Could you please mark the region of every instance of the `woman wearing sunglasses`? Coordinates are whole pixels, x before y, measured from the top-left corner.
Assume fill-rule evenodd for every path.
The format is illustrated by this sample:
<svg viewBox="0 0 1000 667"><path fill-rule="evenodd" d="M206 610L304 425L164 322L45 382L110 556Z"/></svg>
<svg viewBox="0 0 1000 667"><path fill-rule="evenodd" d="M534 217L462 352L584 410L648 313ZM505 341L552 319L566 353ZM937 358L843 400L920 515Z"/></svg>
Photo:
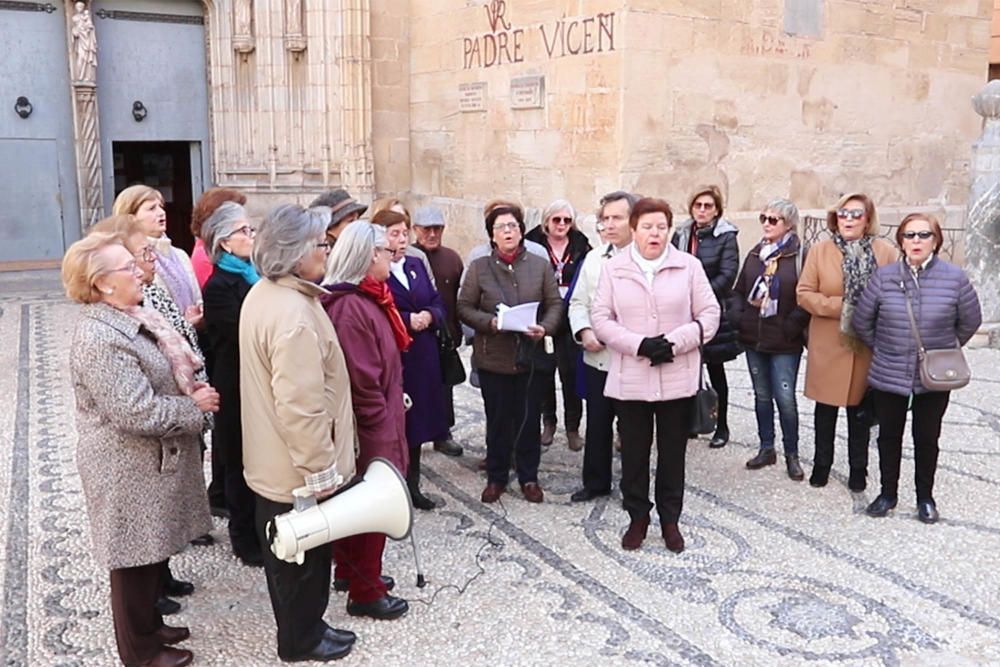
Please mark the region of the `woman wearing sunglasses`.
<svg viewBox="0 0 1000 667"><path fill-rule="evenodd" d="M815 452L810 484L815 487L826 486L834 458L834 437L839 408L844 406L847 411L848 435L849 489L862 492L866 487L871 416L862 408L872 351L858 338L850 321L856 305L875 268L893 263L899 254L890 242L876 237L879 227L875 206L866 194L854 193L843 196L827 215L827 227L832 236L811 248L797 287L798 303L812 315L809 330L809 353L807 360L805 395L815 401Z"/></svg>
<svg viewBox="0 0 1000 667"><path fill-rule="evenodd" d="M528 241L534 241L545 248L556 279L560 294L565 300L578 268L591 247L585 235L575 227L575 210L568 201L560 199L551 203L543 212L541 224L530 231L525 237ZM576 370L580 349L571 332L568 317L564 315L563 322L554 337L557 367L561 383L564 408L564 424L568 446L573 452L583 448L583 441L579 434L579 428L582 416L582 400L576 390ZM542 377L541 393L543 429L540 444L547 446L553 442L557 423L555 389L555 372Z"/></svg>
<svg viewBox="0 0 1000 667"><path fill-rule="evenodd" d="M976 292L962 269L937 257L943 241L940 224L933 215L917 213L905 217L897 230L896 239L905 254L900 261L878 269L864 291L853 316L853 325L860 338L875 351L869 376L879 425L878 445L881 476L881 493L867 508L868 516L883 517L896 506L903 435L908 407L912 408L916 495L919 521L933 524L939 517L932 491L938 458L938 440L951 392L930 390L922 385L918 368L918 344L913 333L907 306L908 299L921 342L928 349L947 349L966 344L982 323L981 307Z"/></svg>
<svg viewBox="0 0 1000 667"><path fill-rule="evenodd" d="M802 264L803 251L797 231L800 216L796 205L785 199L773 199L760 214L761 241L749 251L733 289L735 296L729 316L738 327L740 343L744 346L755 397L755 413L758 431L759 452L745 464L752 470L776 463L774 409L777 405L787 472L791 480L800 481L805 477L798 460L799 420L796 396L798 370L805 341L804 333L810 317L796 302L795 291Z"/></svg>

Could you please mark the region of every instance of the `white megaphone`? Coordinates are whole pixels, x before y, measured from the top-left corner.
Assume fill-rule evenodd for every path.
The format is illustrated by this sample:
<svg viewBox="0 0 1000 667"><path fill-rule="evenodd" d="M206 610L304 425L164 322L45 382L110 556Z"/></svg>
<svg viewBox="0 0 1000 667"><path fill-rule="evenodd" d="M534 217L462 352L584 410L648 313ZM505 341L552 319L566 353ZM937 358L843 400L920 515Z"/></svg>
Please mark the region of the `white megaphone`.
<svg viewBox="0 0 1000 667"><path fill-rule="evenodd" d="M413 507L406 481L396 468L384 458L373 458L362 479L346 486L321 503L304 487L294 490L295 508L291 511L275 517L266 525L272 553L279 559L289 562L303 563L306 551L338 539L358 534L373 532L383 533L394 540L403 540L412 533Z"/></svg>

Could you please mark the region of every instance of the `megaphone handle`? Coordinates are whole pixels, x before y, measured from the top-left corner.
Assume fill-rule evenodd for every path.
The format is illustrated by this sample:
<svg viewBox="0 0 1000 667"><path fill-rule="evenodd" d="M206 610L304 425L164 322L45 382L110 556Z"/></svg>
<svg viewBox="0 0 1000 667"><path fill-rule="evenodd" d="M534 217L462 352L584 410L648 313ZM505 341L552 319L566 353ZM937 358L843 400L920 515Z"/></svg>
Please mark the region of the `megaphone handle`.
<svg viewBox="0 0 1000 667"><path fill-rule="evenodd" d="M422 570L419 551L415 538L415 531L411 530L410 535L412 548L413 550L417 574L416 584L418 588L422 588L426 586L426 582Z"/></svg>

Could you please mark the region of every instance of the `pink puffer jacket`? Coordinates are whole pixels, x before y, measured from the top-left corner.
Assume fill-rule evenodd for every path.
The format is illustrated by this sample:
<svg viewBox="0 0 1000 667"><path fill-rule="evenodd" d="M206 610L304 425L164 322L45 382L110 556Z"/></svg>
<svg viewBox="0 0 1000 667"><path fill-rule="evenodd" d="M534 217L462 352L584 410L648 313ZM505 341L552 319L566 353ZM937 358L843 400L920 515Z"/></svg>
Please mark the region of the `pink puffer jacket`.
<svg viewBox="0 0 1000 667"><path fill-rule="evenodd" d="M720 308L699 260L674 248L667 248L668 255L656 273L651 287L629 250L608 261L603 268L591 311L591 320L596 335L610 350L610 362L605 395L613 399L657 402L694 396L698 388L699 359L698 350L699 331L695 319L701 323L705 341L711 340L719 326ZM648 359L636 355L643 338L662 334L673 344L674 361L653 367Z"/></svg>

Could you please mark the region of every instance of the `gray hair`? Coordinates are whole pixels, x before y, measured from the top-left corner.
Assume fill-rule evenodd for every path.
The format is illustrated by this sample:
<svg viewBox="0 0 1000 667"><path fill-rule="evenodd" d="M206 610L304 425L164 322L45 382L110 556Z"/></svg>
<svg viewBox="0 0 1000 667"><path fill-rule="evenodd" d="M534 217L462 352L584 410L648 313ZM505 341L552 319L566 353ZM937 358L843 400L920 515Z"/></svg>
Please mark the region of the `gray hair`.
<svg viewBox="0 0 1000 667"><path fill-rule="evenodd" d="M547 222L550 217L559 211L568 209L573 220L570 227L575 228L576 212L572 205L568 200L562 199L557 199L549 204L543 211L541 217L541 224L543 233L548 234Z"/></svg>
<svg viewBox="0 0 1000 667"><path fill-rule="evenodd" d="M374 224L367 220L362 219L351 223L342 231L327 262L327 273L323 284L330 285L341 283L359 284L368 272L373 260L375 248L386 247L386 235L384 226Z"/></svg>
<svg viewBox="0 0 1000 667"><path fill-rule="evenodd" d="M235 232L240 224L247 221L246 211L242 205L232 201L228 201L221 204L202 225L201 236L213 264L217 264L225 251L221 244Z"/></svg>
<svg viewBox="0 0 1000 667"><path fill-rule="evenodd" d="M268 213L258 229L252 254L253 263L261 275L271 279L276 279L292 273L302 258L314 249L316 240L324 235L326 228L325 220L321 214L308 210L296 204L285 204L277 207Z"/></svg>
<svg viewBox="0 0 1000 667"><path fill-rule="evenodd" d="M779 214L785 221L790 230L797 233L797 228L800 221L800 215L798 209L794 203L787 199L781 198L775 198L768 202L764 209L765 210L769 209Z"/></svg>
<svg viewBox="0 0 1000 667"><path fill-rule="evenodd" d="M332 224L332 210L329 206L321 205L314 205L316 204L310 206L308 210L312 213L319 215L323 220L326 226L325 229L329 229Z"/></svg>
<svg viewBox="0 0 1000 667"><path fill-rule="evenodd" d="M628 204L630 214L639 199L637 195L623 190L619 190L604 195L599 201L599 206L597 214L599 220L603 213L603 208L608 204L616 201L625 200Z"/></svg>

